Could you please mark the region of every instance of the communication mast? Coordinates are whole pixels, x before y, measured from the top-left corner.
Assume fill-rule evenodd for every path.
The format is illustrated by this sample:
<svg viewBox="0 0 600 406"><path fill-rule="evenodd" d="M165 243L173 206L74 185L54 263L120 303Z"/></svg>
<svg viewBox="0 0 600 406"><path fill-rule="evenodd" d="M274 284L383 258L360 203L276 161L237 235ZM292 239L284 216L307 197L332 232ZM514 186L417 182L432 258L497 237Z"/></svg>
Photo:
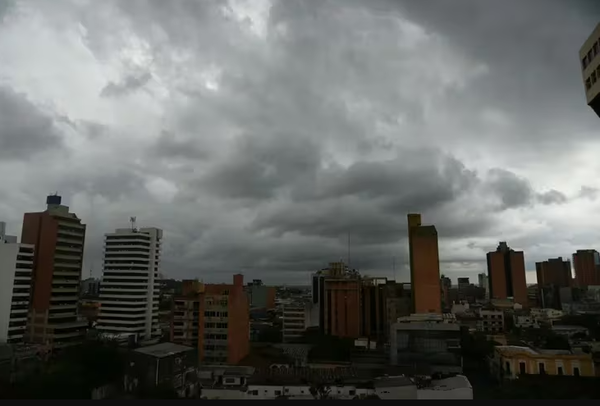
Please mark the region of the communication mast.
<svg viewBox="0 0 600 406"><path fill-rule="evenodd" d="M131 228L133 232L137 232L136 218L137 217L133 216L131 217L130 218Z"/></svg>

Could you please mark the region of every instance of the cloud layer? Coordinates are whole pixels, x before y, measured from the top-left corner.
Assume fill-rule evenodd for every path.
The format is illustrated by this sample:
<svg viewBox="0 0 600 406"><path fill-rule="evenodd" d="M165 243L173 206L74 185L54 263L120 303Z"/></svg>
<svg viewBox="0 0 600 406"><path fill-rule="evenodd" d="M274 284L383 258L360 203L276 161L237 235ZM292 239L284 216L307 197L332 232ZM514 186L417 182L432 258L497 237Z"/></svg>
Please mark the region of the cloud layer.
<svg viewBox="0 0 600 406"><path fill-rule="evenodd" d="M43 210L45 194L57 190L89 226L85 267L100 276L102 234L125 225L134 214L141 225L165 229L164 274L174 277L226 282L235 271L272 283L307 284L309 273L333 260L346 259L366 273L407 280L406 212L419 212L439 229L442 272L452 277L471 276L485 270L485 254L503 240L525 252L528 267L551 256L568 256L578 248L600 248L598 232L591 226L598 212L598 118L586 107L576 52L600 18L596 2L520 1L456 0L450 5L440 0L407 1L309 0L147 1L34 0L6 2L0 9L0 171L0 216L18 234L23 211Z"/></svg>

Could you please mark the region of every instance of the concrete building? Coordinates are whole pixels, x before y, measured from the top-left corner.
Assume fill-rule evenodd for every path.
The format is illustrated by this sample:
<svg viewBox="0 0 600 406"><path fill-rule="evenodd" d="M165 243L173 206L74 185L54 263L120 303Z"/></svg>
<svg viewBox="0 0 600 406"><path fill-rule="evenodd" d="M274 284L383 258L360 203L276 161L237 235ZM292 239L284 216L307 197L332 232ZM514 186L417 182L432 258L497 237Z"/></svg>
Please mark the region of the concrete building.
<svg viewBox="0 0 600 406"><path fill-rule="evenodd" d="M479 308L475 312L478 317L476 327L477 330L486 334L496 334L504 332L505 325L504 322L504 312L500 310Z"/></svg>
<svg viewBox="0 0 600 406"><path fill-rule="evenodd" d="M528 300L524 255L522 251L515 251L508 247L507 242L500 242L496 251L487 253L487 265L491 299L511 299L515 302L523 306L528 306Z"/></svg>
<svg viewBox="0 0 600 406"><path fill-rule="evenodd" d="M294 303L283 306L282 317L282 338L284 343L295 343L303 341L304 333L309 326L311 326L311 316L312 304L300 302L301 303Z"/></svg>
<svg viewBox="0 0 600 406"><path fill-rule="evenodd" d="M485 297L484 295L485 300L489 300L490 296L489 284L489 280L488 276L484 273L480 273L479 275L478 273L478 285L479 287L484 289L485 291Z"/></svg>
<svg viewBox="0 0 600 406"><path fill-rule="evenodd" d="M250 301L250 305L251 309L261 309L270 310L275 308L276 288L272 286L265 286L262 281L256 279L246 285L246 291Z"/></svg>
<svg viewBox="0 0 600 406"><path fill-rule="evenodd" d="M600 118L600 22L579 50L579 54L582 70L582 74L585 90L587 103Z"/></svg>
<svg viewBox="0 0 600 406"><path fill-rule="evenodd" d="M295 400L313 400L320 399L343 400L377 399L386 400L417 399L473 399L472 387L467 378L459 375L437 380L427 379L420 380L418 386L414 378L404 375L361 378L356 376L356 371L341 372L339 368L334 371L321 369L316 367L300 368L281 366L275 366L267 371L260 371L251 367L199 367L200 384L203 386L201 398L209 400L274 400L278 399ZM323 392L317 394L308 382L323 382Z"/></svg>
<svg viewBox="0 0 600 406"><path fill-rule="evenodd" d="M149 340L160 336L158 321L159 291L159 272L162 249L162 230L155 228L145 228L137 229L134 225L130 228L117 229L114 233L105 234L103 269L103 274L100 290L100 312L97 324L97 329L106 334L124 336L132 335L141 340Z"/></svg>
<svg viewBox="0 0 600 406"><path fill-rule="evenodd" d="M34 342L59 346L77 343L82 339L87 327L87 321L79 318L77 310L78 306L86 227L76 215L70 212L68 207L61 204L61 196L51 194L46 200L47 208L44 212L24 213L21 243L34 246L33 293L31 301L29 323L27 331L28 339Z"/></svg>
<svg viewBox="0 0 600 406"><path fill-rule="evenodd" d="M397 322L390 327L390 365L399 366L410 368L419 368L413 373L426 375L437 373L462 373L462 358L460 354L460 326L457 322L455 316L451 314L414 314L408 317L399 318Z"/></svg>
<svg viewBox="0 0 600 406"><path fill-rule="evenodd" d="M319 305L319 326L322 333L328 335L332 335L340 337L357 338L361 336L361 300L362 284L359 273L355 270L350 269L347 265L342 262L329 263L329 268L322 269L313 275L312 297L314 303Z"/></svg>
<svg viewBox="0 0 600 406"><path fill-rule="evenodd" d="M570 287L572 283L571 264L568 260L563 261L562 257L551 258L546 261L536 263L536 268L537 284L541 287L551 285L558 287Z"/></svg>
<svg viewBox="0 0 600 406"><path fill-rule="evenodd" d="M182 296L174 298L173 317L171 328L171 341L182 344L195 345L198 349L199 361L206 364L230 364L235 365L248 355L250 339L249 299L244 289L243 275L233 275L233 284L206 284L196 281L184 281Z"/></svg>
<svg viewBox="0 0 600 406"><path fill-rule="evenodd" d="M502 379L518 379L519 374L528 374L532 375L536 374L559 375L590 377L595 376L595 369L592 355L583 353L564 350L546 350L538 349L522 346L496 346L492 357L490 357L490 371L492 375Z"/></svg>
<svg viewBox="0 0 600 406"><path fill-rule="evenodd" d="M573 254L573 262L575 273L575 280L577 287L583 288L589 286L600 285L600 254L595 249L589 249L585 250L579 250Z"/></svg>
<svg viewBox="0 0 600 406"><path fill-rule="evenodd" d="M163 386L173 387L181 399L193 397L199 392L196 348L166 342L158 344L139 348L132 351L128 354L124 381L124 385L127 392L144 392Z"/></svg>
<svg viewBox="0 0 600 406"><path fill-rule="evenodd" d="M16 236L5 235L5 223L0 222L0 343L14 344L24 342L31 296L32 275L34 259L34 245L18 244Z"/></svg>
<svg viewBox="0 0 600 406"><path fill-rule="evenodd" d="M413 307L413 314L430 313L441 314L441 293L439 263L438 240L437 231L434 225L424 226L421 223L421 214L408 214L407 218L408 222L408 232L410 265Z"/></svg>

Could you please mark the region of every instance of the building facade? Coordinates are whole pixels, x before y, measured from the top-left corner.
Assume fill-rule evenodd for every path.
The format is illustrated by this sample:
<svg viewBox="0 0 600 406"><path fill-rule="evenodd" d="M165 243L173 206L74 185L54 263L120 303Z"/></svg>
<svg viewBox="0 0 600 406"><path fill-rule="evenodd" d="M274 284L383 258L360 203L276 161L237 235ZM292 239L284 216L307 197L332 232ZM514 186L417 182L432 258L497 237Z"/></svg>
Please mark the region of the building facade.
<svg viewBox="0 0 600 406"><path fill-rule="evenodd" d="M34 258L34 245L19 244L16 237L5 235L5 224L0 222L0 343L16 344L24 342L32 289L32 277Z"/></svg>
<svg viewBox="0 0 600 406"><path fill-rule="evenodd" d="M34 246L33 289L27 333L28 340L38 343L60 346L79 342L85 333L88 323L78 316L79 287L81 279L86 227L76 215L70 212L68 207L61 204L61 196L52 195L47 198L47 208L44 212L24 213L21 243Z"/></svg>
<svg viewBox="0 0 600 406"><path fill-rule="evenodd" d="M413 313L428 313L441 314L441 293L439 263L438 241L437 230L433 225L425 226L421 224L421 214L408 214L408 237L411 279L413 306Z"/></svg>
<svg viewBox="0 0 600 406"><path fill-rule="evenodd" d="M250 302L251 309L261 309L270 310L275 308L276 288L272 286L265 286L262 282L262 280L255 280L247 284L246 291L248 295Z"/></svg>
<svg viewBox="0 0 600 406"><path fill-rule="evenodd" d="M523 306L528 306L528 300L524 255L523 251L515 251L508 247L505 241L500 243L496 251L487 253L487 258L488 276L490 289L490 299L511 299L515 302Z"/></svg>
<svg viewBox="0 0 600 406"><path fill-rule="evenodd" d="M600 255L597 250L590 249L585 250L579 250L573 254L573 262L575 273L575 282L578 287L583 288L590 286L600 285Z"/></svg>
<svg viewBox="0 0 600 406"><path fill-rule="evenodd" d="M181 344L192 345L195 339L200 362L207 364L236 364L248 355L250 338L249 300L244 289L243 275L234 275L232 284L206 284L196 281L184 281L182 296L174 298L173 319L171 326L171 341Z"/></svg>
<svg viewBox="0 0 600 406"><path fill-rule="evenodd" d="M282 315L282 339L284 343L289 343L302 342L307 327L310 326L310 320L311 310L310 305L302 302L301 302L283 306Z"/></svg>
<svg viewBox="0 0 600 406"><path fill-rule="evenodd" d="M559 287L571 287L572 283L571 266L570 261L566 260L563 261L562 257L547 259L549 260L545 261L536 263L536 274L538 287L552 285Z"/></svg>
<svg viewBox="0 0 600 406"><path fill-rule="evenodd" d="M587 103L600 118L600 22L585 42L580 49L579 54L581 64L583 81L584 85Z"/></svg>
<svg viewBox="0 0 600 406"><path fill-rule="evenodd" d="M563 350L544 350L521 346L495 346L493 355L490 359L490 370L493 375L501 379L517 379L520 374L539 375L537 374L558 375L590 377L595 376L595 369L593 359L590 354L580 353Z"/></svg>
<svg viewBox="0 0 600 406"><path fill-rule="evenodd" d="M100 332L111 335L132 335L141 340L147 340L159 337L160 333L158 320L159 292L159 273L162 248L162 230L155 228L143 228L139 229L132 227L117 230L113 233L105 234L103 269L103 275L100 287L100 298L101 306L97 324L97 328Z"/></svg>

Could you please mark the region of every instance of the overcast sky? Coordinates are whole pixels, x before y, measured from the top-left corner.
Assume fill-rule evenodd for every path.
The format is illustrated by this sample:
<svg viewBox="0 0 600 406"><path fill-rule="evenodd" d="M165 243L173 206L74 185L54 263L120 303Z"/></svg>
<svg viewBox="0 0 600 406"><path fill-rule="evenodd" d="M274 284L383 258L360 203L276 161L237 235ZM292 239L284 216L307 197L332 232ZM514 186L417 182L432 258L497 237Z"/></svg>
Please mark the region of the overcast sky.
<svg viewBox="0 0 600 406"><path fill-rule="evenodd" d="M576 249L600 247L600 119L586 106L577 51L600 19L600 4L595 1L516 0L388 1L380 0L113 1L69 0L0 1L0 216L13 234L20 234L23 211L43 211L47 194L56 190L88 226L85 269L100 277L103 233L129 225L129 216L137 216L139 226L155 226L165 230L163 269L165 276L227 282L236 271L269 283L308 284L308 273L349 255L351 265L370 275L394 277L394 257L397 279L408 282L406 212L422 212L424 224L435 224L439 234L441 272L451 277L475 277L486 268L485 255L501 240L525 252L528 271L540 260L557 256L569 257Z"/></svg>

